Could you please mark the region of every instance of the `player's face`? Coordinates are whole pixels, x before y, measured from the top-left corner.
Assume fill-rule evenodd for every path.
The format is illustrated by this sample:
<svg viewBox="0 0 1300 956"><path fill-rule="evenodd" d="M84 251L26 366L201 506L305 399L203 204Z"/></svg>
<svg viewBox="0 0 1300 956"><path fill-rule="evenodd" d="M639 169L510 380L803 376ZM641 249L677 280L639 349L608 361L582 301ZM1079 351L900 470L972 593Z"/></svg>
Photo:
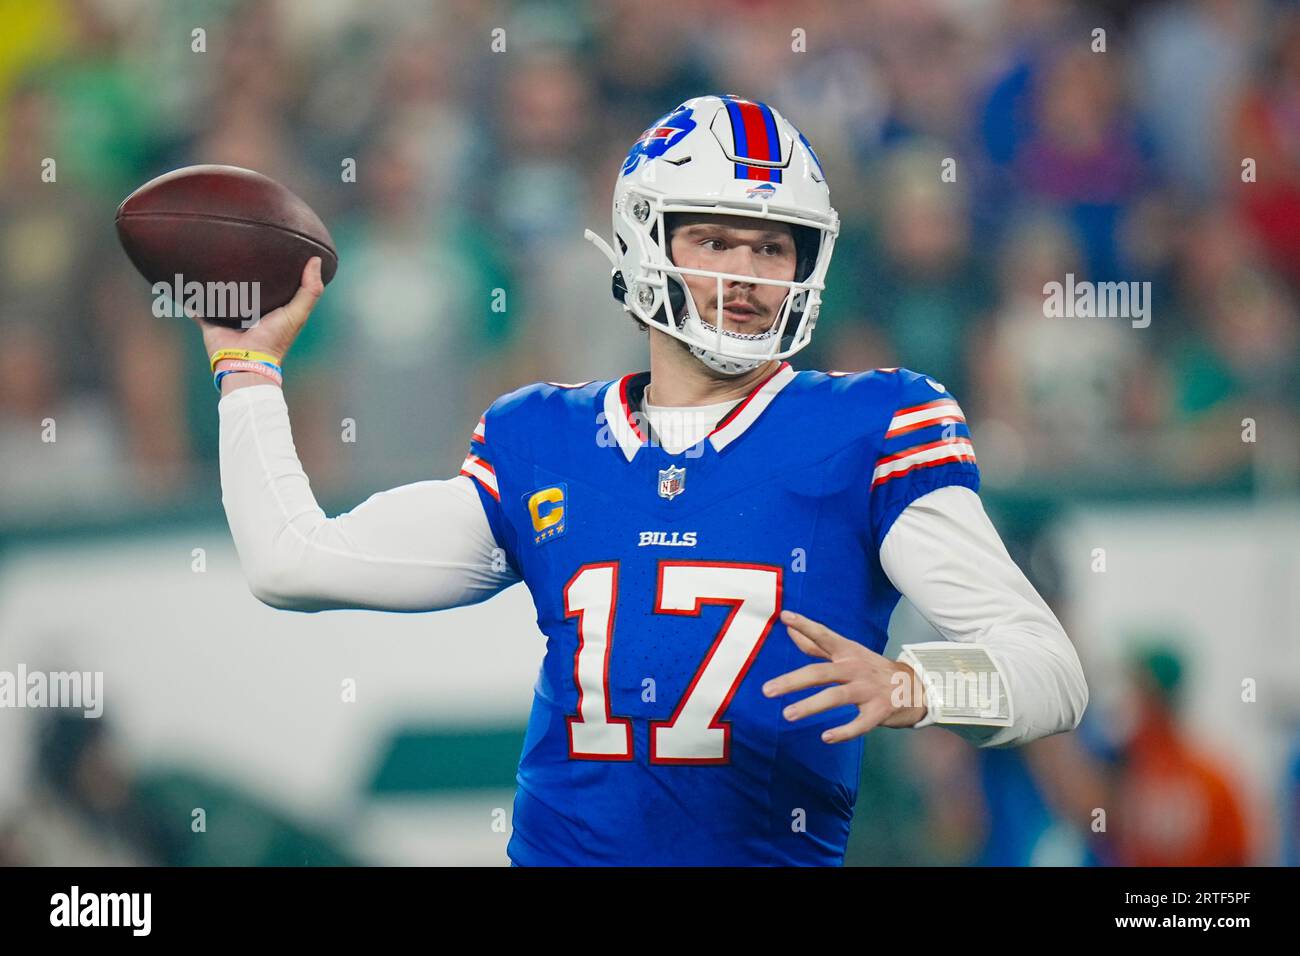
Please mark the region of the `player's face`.
<svg viewBox="0 0 1300 956"><path fill-rule="evenodd" d="M795 279L796 249L791 227L787 224L744 217L702 214L697 216L684 216L674 225L670 242L671 257L676 266L787 281ZM732 280L722 280L722 329L759 334L772 326L789 292L789 288ZM688 275L683 277L703 320L718 328L717 279Z"/></svg>

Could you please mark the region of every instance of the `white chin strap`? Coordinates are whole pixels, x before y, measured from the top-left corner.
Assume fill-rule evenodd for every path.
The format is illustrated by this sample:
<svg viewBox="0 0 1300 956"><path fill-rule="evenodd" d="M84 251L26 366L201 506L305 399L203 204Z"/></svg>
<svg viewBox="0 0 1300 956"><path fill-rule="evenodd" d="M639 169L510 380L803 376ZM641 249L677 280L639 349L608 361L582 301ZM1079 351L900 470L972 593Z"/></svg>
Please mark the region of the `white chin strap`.
<svg viewBox="0 0 1300 956"><path fill-rule="evenodd" d="M737 376L753 370L767 361L766 357L747 359L736 358L720 355L714 351L694 344L687 344L689 351L698 359L712 370L726 376ZM756 350L767 356L770 341L776 333L776 325L766 332L753 335L733 332L723 328L722 335L734 349L748 351L748 346L752 343ZM716 328L692 315L684 322L686 326L696 325L698 331L713 336L717 334Z"/></svg>

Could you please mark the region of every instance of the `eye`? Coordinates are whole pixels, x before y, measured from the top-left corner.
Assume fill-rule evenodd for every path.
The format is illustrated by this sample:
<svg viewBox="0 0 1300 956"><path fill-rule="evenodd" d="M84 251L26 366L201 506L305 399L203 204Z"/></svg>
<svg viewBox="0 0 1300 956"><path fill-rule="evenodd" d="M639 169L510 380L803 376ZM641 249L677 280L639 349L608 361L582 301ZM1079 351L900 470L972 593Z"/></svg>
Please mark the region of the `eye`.
<svg viewBox="0 0 1300 956"><path fill-rule="evenodd" d="M711 251L723 251L725 248L725 243L721 238L711 237L702 240L702 244Z"/></svg>
<svg viewBox="0 0 1300 956"><path fill-rule="evenodd" d="M768 243L761 246L761 251L766 255L778 256L783 254L785 250L784 247L776 243Z"/></svg>

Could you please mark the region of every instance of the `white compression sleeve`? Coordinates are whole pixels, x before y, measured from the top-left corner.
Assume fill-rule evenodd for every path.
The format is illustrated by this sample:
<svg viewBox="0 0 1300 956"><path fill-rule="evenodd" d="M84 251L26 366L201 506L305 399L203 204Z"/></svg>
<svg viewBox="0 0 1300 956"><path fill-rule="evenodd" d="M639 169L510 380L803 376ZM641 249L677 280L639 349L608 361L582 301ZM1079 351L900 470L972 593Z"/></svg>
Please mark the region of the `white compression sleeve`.
<svg viewBox="0 0 1300 956"><path fill-rule="evenodd" d="M985 748L1018 744L1077 727L1088 702L1088 688L1079 658L1059 621L1009 555L975 491L961 486L947 486L919 497L900 514L886 536L880 551L881 564L892 583L947 640L979 645L988 650L1002 674L1014 719L1010 727L948 725L948 729Z"/></svg>
<svg viewBox="0 0 1300 956"><path fill-rule="evenodd" d="M480 602L518 580L495 541L471 478L421 481L375 494L350 512L328 519L317 504L294 448L287 408L281 388L267 384L236 389L219 400L222 500L242 567L255 597L276 608L305 611L347 608L399 611L430 611Z"/></svg>

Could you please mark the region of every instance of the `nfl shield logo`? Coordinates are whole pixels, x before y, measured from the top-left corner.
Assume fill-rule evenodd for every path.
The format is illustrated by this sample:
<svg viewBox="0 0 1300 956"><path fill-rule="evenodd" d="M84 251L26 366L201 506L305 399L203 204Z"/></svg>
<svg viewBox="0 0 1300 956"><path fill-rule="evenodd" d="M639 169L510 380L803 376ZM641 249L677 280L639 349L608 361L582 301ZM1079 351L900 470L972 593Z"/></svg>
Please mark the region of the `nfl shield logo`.
<svg viewBox="0 0 1300 956"><path fill-rule="evenodd" d="M686 469L674 466L658 472L658 493L660 497L670 500L684 491Z"/></svg>

